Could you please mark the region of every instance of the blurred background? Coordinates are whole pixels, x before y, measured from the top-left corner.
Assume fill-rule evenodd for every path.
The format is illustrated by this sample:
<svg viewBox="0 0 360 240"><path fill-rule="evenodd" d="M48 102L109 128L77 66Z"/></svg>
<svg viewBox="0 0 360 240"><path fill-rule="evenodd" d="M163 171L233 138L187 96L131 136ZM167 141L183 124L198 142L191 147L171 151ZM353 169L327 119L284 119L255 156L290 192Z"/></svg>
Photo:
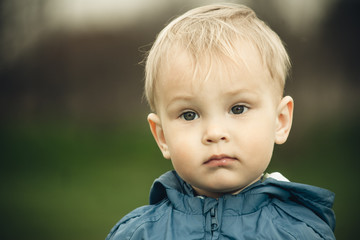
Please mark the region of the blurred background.
<svg viewBox="0 0 360 240"><path fill-rule="evenodd" d="M208 0L131 0L1 0L0 5L0 211L1 239L104 239L112 227L122 216L136 207L147 204L149 189L154 179L171 168L170 162L163 159L150 133L146 120L149 109L142 97L143 81L143 67L140 63L157 34L173 16L178 15L193 7L216 2ZM355 0L254 0L242 1L226 1L227 2L243 3L253 8L261 19L268 23L286 43L293 65L292 75L287 83L286 92L295 99L295 118L289 140L285 145L277 146L268 172L280 171L291 180L327 188L336 193L335 209L337 216L336 235L338 239L349 239L356 235L360 211L358 201L360 194L359 181L356 174L360 172L360 161L357 150L360 146L360 69L359 65L360 41L360 2Z"/></svg>

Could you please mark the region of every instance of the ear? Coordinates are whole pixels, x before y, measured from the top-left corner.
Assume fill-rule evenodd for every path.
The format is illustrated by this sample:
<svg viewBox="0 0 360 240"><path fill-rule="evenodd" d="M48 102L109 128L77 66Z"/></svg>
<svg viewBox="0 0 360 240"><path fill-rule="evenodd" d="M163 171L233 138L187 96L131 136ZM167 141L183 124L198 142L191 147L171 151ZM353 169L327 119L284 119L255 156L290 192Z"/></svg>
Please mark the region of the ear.
<svg viewBox="0 0 360 240"><path fill-rule="evenodd" d="M168 146L165 139L163 130L160 119L155 113L150 113L147 118L147 119L149 123L152 134L154 138L164 157L164 158L169 159L170 159L170 153L168 149Z"/></svg>
<svg viewBox="0 0 360 240"><path fill-rule="evenodd" d="M276 127L275 138L275 143L277 144L281 144L285 143L287 139L292 125L293 113L294 103L293 99L289 96L285 96L280 102L278 106L277 113Z"/></svg>

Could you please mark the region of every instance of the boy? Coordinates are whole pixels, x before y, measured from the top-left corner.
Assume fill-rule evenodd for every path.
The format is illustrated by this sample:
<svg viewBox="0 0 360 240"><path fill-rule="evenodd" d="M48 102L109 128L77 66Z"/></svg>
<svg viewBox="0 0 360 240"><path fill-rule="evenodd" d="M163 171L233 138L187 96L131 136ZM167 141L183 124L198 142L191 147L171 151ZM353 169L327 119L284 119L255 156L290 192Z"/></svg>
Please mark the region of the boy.
<svg viewBox="0 0 360 240"><path fill-rule="evenodd" d="M283 97L284 84L290 65L288 55L278 36L256 16L252 10L242 5L211 5L193 9L174 20L160 32L147 58L146 67L145 93L153 113L149 113L148 120L151 131L164 157L171 160L175 171L166 173L154 182L150 194L150 205L141 207L133 211L118 222L106 239L284 239L335 239L333 232L335 221L332 205L334 194L324 189L290 182L280 174L263 174L271 159L274 143L281 144L286 141L291 127L293 112L293 99L288 96Z"/></svg>

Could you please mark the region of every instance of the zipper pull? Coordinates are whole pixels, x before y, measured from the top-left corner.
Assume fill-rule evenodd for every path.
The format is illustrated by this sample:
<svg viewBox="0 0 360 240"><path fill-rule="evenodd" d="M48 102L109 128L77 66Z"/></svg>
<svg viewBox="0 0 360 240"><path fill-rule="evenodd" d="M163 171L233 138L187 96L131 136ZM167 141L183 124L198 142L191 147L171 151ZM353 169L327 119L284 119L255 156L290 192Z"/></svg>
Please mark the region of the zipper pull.
<svg viewBox="0 0 360 240"><path fill-rule="evenodd" d="M211 231L213 232L217 230L218 230L218 223L217 216L217 212L215 208L213 208L210 210L211 222Z"/></svg>

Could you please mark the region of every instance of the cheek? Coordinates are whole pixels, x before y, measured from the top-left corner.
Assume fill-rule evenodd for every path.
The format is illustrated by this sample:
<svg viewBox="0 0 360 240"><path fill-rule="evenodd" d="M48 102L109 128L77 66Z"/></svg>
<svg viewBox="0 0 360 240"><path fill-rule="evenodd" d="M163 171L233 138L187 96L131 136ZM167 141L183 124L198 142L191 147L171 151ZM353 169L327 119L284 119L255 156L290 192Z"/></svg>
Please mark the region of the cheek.
<svg viewBox="0 0 360 240"><path fill-rule="evenodd" d="M252 156L257 159L261 159L265 161L271 158L274 145L275 132L273 130L275 126L271 123L262 121L257 123L253 122L245 127L243 129L242 133L239 138L238 144L241 149L246 152L248 156Z"/></svg>
<svg viewBox="0 0 360 240"><path fill-rule="evenodd" d="M178 159L189 159L187 158L194 153L196 143L194 141L195 136L192 136L192 132L190 131L183 130L176 128L168 128L166 132L165 138L170 152L170 156L173 161L175 161Z"/></svg>
<svg viewBox="0 0 360 240"><path fill-rule="evenodd" d="M246 145L243 147L245 147L244 151L246 152L247 159L251 160L247 163L256 165L260 164L267 163L271 160L274 145L273 142L263 138L259 137L255 138L253 138L252 141L248 141Z"/></svg>
<svg viewBox="0 0 360 240"><path fill-rule="evenodd" d="M199 154L200 154L196 145L189 140L185 140L189 137L184 138L179 136L175 137L169 144L170 158L173 166L176 172L186 181L191 180L193 173L194 168L197 167L198 161L196 160L200 159Z"/></svg>

